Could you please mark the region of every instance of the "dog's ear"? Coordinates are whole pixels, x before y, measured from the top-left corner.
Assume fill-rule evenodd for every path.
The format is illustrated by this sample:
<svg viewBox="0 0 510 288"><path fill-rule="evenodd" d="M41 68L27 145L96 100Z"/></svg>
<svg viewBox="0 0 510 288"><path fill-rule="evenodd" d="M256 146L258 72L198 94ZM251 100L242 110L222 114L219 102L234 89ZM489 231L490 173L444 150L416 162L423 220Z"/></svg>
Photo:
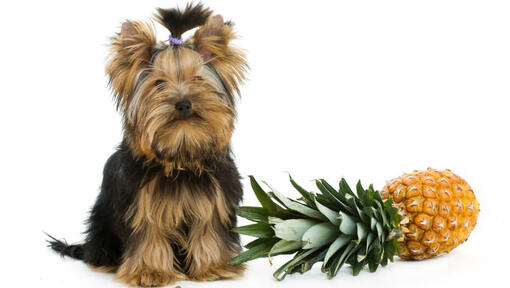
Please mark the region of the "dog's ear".
<svg viewBox="0 0 510 288"><path fill-rule="evenodd" d="M209 17L205 24L196 30L192 40L196 51L201 55L205 62L212 64L222 79L229 93L239 93L239 84L244 80L247 67L247 63L245 58L245 54L242 50L231 45L231 41L237 38L233 30L233 24L230 22L225 23L221 15L215 15Z"/></svg>
<svg viewBox="0 0 510 288"><path fill-rule="evenodd" d="M121 28L121 32L112 38L110 56L107 65L106 72L110 79L110 84L114 93L117 98L117 105L125 105L135 85L136 79L140 70L150 64L153 51L156 44L156 37L152 26L145 23L133 21L127 21L122 24Z"/></svg>

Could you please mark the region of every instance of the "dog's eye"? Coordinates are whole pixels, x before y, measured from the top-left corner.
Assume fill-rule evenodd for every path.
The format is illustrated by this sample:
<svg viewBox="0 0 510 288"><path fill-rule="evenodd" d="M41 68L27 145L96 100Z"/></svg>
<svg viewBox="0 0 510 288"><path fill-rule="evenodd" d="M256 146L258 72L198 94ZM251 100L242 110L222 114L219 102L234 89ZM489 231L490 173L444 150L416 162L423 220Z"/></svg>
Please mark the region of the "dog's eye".
<svg viewBox="0 0 510 288"><path fill-rule="evenodd" d="M160 79L156 80L154 85L157 87L161 88L161 86L166 82L163 80Z"/></svg>
<svg viewBox="0 0 510 288"><path fill-rule="evenodd" d="M200 76L195 76L195 78L194 76L192 80L195 81L201 81L204 79Z"/></svg>

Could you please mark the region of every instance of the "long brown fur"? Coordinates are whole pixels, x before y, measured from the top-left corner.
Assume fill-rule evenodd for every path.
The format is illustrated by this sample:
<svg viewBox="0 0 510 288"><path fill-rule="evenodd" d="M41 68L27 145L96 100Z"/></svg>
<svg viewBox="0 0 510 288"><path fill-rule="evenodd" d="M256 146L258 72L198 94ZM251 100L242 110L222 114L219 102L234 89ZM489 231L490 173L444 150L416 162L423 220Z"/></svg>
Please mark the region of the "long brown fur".
<svg viewBox="0 0 510 288"><path fill-rule="evenodd" d="M245 266L231 266L226 263L239 252L240 246L228 246L217 232L219 226L228 227L231 223L226 200L217 184L213 184L210 191L204 191L190 183L171 187L160 184L162 179L156 177L140 190L136 200L126 213L126 221L130 223L133 233L130 238L127 252L116 276L119 280L132 285L147 286L149 279L156 280L156 285L164 285L178 280L187 279L200 281L239 277ZM171 243L175 243L183 250L188 252L184 263L179 263L175 256ZM190 231L183 231L185 225ZM186 276L182 271L188 271Z"/></svg>
<svg viewBox="0 0 510 288"><path fill-rule="evenodd" d="M137 76L140 70L150 65L150 61L152 54L152 50L156 43L156 39L153 27L149 24L136 21L128 21L122 24L121 33L112 39L111 48L111 52L109 60L107 64L106 72L110 77L110 82L113 92L116 96L117 107L122 106L124 107L130 105L130 95L134 87Z"/></svg>
<svg viewBox="0 0 510 288"><path fill-rule="evenodd" d="M192 40L196 50L213 65L226 84L228 91L232 94L239 93L239 83L243 81L246 70L248 66L246 61L246 57L243 51L236 47L229 45L231 41L237 39L237 37L230 24L225 24L221 15L216 15L210 17L204 26L196 31Z"/></svg>

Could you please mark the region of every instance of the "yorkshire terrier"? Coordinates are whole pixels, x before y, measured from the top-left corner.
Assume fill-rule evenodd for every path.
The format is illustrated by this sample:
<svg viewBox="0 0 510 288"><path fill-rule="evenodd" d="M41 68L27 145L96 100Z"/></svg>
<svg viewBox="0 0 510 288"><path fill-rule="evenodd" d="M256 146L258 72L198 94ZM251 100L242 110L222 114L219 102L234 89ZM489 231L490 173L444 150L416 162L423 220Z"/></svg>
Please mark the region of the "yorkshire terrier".
<svg viewBox="0 0 510 288"><path fill-rule="evenodd" d="M240 251L239 236L231 230L236 224L236 211L243 195L240 176L232 157L230 142L236 115L235 104L240 84L244 81L247 65L243 51L230 45L235 36L232 24L202 5L189 4L183 9L158 9L154 19L171 31L169 42L156 42L153 25L135 21L124 22L119 33L111 40L111 52L106 69L117 106L123 117L123 140L117 150L106 162L100 193L90 213L84 244L69 245L52 237L49 246L60 254L81 260L98 270L115 272L118 280L134 286L162 286L186 279L197 281L234 278L242 274L244 266L229 266L228 261ZM182 33L197 27L191 39L183 40Z"/></svg>

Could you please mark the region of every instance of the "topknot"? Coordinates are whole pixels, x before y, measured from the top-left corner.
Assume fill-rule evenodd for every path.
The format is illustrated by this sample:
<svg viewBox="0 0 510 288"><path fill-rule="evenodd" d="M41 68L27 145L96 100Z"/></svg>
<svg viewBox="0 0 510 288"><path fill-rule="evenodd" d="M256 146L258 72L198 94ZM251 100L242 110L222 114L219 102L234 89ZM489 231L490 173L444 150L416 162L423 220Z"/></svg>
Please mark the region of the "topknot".
<svg viewBox="0 0 510 288"><path fill-rule="evenodd" d="M199 3L195 5L191 3L188 3L183 11L178 8L166 9L158 8L155 17L156 21L164 26L171 32L171 36L175 38L181 38L182 34L187 31L204 24L208 18L213 12L209 9L204 7L202 3Z"/></svg>

